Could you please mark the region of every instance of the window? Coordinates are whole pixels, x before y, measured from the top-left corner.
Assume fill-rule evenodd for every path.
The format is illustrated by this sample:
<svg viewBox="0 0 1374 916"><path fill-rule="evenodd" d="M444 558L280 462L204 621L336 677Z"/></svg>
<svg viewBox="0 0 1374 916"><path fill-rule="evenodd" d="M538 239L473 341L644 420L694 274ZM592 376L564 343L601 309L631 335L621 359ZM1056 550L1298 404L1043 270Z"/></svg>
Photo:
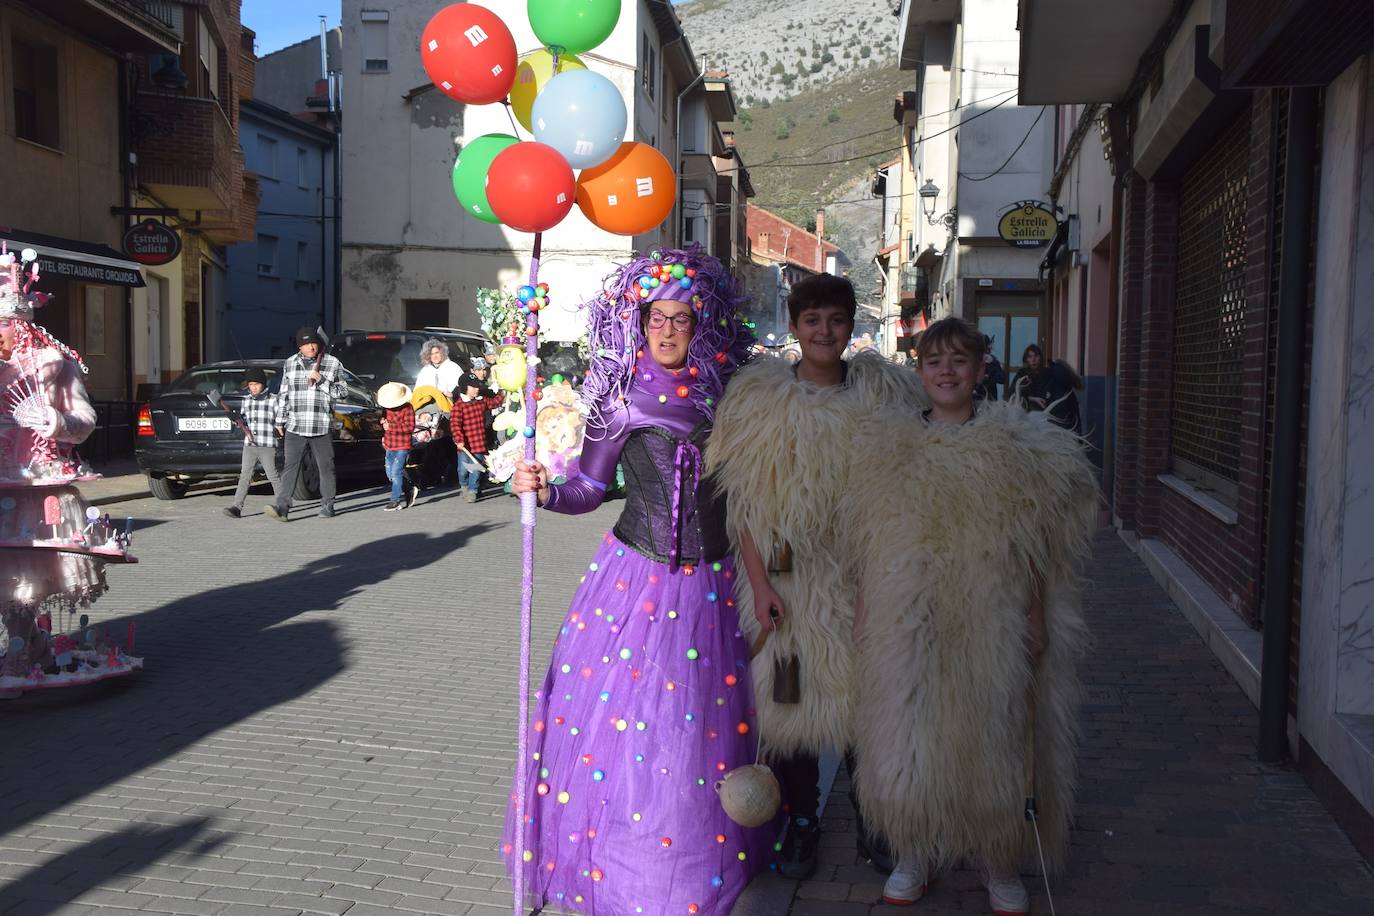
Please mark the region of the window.
<svg viewBox="0 0 1374 916"><path fill-rule="evenodd" d="M1170 429L1170 445L1173 473L1217 493L1223 501L1234 500L1238 481L1242 419L1241 386L1246 334L1246 294L1248 174L1250 146L1250 114L1247 108L1182 177L1179 198L1177 290L1174 311Z"/></svg>
<svg viewBox="0 0 1374 916"><path fill-rule="evenodd" d="M388 44L389 40L389 12L384 10L371 10L363 9L361 13L363 64L363 72L387 72L389 68Z"/></svg>
<svg viewBox="0 0 1374 916"><path fill-rule="evenodd" d="M310 263L308 257L308 243L299 240L296 245L296 269L295 274L297 281L309 283L313 281L313 276L310 270Z"/></svg>
<svg viewBox="0 0 1374 916"><path fill-rule="evenodd" d="M198 49L201 78L200 85L208 98L220 99L219 82L219 46L209 31L206 18L202 16L199 21L199 42Z"/></svg>
<svg viewBox="0 0 1374 916"><path fill-rule="evenodd" d="M657 78L656 66L657 60L657 51L646 32L642 34L642 50L640 71L641 77L641 87L648 99L652 101L655 97Z"/></svg>
<svg viewBox="0 0 1374 916"><path fill-rule="evenodd" d="M12 41L13 96L16 137L53 148L60 148L58 52L56 48L15 36Z"/></svg>
<svg viewBox="0 0 1374 916"><path fill-rule="evenodd" d="M257 241L257 274L268 276L277 276L277 249L278 239L274 236L259 233Z"/></svg>
<svg viewBox="0 0 1374 916"><path fill-rule="evenodd" d="M257 134L257 150L255 170L260 177L277 180L277 140L264 134Z"/></svg>
<svg viewBox="0 0 1374 916"><path fill-rule="evenodd" d="M300 188L310 188L309 173L309 156L307 150L297 147L297 183Z"/></svg>
<svg viewBox="0 0 1374 916"><path fill-rule="evenodd" d="M419 329L427 327L444 327L448 325L448 300L444 299L404 299L406 330Z"/></svg>

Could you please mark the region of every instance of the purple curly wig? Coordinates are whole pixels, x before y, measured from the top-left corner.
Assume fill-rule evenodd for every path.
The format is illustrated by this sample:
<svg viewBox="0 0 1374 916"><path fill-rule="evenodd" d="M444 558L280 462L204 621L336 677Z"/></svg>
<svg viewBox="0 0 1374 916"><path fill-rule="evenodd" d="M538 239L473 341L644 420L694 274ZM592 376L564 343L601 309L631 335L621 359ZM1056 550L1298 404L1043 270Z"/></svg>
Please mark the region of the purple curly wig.
<svg viewBox="0 0 1374 916"><path fill-rule="evenodd" d="M692 377L690 400L699 412L709 421L730 377L747 358L755 338L745 323L741 308L747 300L737 280L726 271L720 261L695 245L685 249L656 249L647 256L638 256L606 277L602 293L583 307L587 309L591 360L581 393L587 409L588 438L597 439L608 432L633 379L636 363L646 344L642 320L652 302L667 299L692 303L698 317L688 348L687 368ZM683 267L683 278L672 276L676 266Z"/></svg>

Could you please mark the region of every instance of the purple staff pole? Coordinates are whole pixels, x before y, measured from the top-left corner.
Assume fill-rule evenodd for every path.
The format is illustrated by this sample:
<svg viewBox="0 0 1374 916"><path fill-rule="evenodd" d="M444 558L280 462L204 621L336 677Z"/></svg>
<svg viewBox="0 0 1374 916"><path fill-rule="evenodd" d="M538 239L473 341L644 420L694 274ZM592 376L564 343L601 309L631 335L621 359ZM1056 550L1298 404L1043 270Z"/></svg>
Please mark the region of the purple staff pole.
<svg viewBox="0 0 1374 916"><path fill-rule="evenodd" d="M534 534L537 512L537 491L520 495L522 538L521 628L518 695L518 756L515 774L515 812L520 847L511 851L515 858L514 881L514 916L523 916L523 905L526 862L524 856L527 839L526 811L529 749L529 693L534 557ZM527 317L525 345L527 372L524 396L525 427L524 459L529 463L535 461L535 437L529 433L534 429L536 414L535 390L537 383L538 331L538 310L531 310ZM535 233L533 244L529 285L537 290L543 233Z"/></svg>

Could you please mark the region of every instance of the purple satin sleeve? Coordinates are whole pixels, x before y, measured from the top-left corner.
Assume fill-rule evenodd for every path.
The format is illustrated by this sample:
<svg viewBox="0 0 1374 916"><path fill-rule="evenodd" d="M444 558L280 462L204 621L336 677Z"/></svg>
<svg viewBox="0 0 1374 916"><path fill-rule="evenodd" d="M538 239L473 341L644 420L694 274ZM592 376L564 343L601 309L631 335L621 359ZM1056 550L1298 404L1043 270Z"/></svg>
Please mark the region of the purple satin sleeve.
<svg viewBox="0 0 1374 916"><path fill-rule="evenodd" d="M591 511L601 505L611 482L615 480L616 466L625 441L629 435L628 423L618 436L607 436L597 441L585 440L579 463L579 474L564 483L550 485L550 497L542 508L564 514L579 514Z"/></svg>

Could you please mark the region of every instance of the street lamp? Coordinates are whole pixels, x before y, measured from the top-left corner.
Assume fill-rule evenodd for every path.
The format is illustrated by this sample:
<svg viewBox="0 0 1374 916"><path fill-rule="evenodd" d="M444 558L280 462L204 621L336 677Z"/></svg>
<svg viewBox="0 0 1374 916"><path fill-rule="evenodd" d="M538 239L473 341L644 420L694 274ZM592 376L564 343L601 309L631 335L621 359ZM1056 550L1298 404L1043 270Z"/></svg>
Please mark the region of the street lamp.
<svg viewBox="0 0 1374 916"><path fill-rule="evenodd" d="M941 190L933 181L928 179L918 190L923 212L929 225L943 224L948 228L953 228L957 217L957 210L952 208L939 216L936 216L937 203Z"/></svg>

